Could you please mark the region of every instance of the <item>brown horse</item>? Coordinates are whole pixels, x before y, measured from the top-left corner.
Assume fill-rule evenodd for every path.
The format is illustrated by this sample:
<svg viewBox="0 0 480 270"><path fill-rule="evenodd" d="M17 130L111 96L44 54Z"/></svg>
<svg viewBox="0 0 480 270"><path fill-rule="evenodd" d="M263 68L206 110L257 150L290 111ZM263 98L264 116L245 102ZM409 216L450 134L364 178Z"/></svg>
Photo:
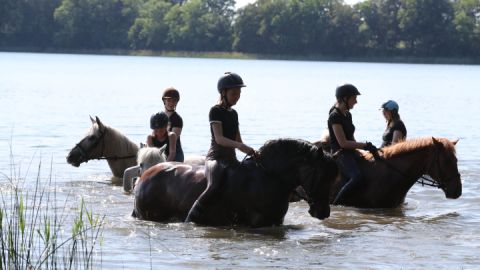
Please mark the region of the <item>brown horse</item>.
<svg viewBox="0 0 480 270"><path fill-rule="evenodd" d="M370 153L364 153L358 160L360 168L364 177L363 182L356 187L345 200L343 205L364 208L394 208L402 204L410 188L424 175L429 175L432 179L433 184L443 190L447 198L456 199L462 195L462 185L457 165L457 159L455 153L455 145L457 141L451 141L447 139L430 137L405 141L379 150L380 158L375 160ZM331 196L331 203L336 196L344 182L340 176L332 187Z"/></svg>
<svg viewBox="0 0 480 270"><path fill-rule="evenodd" d="M302 140L280 139L268 142L260 148L258 157L245 160L236 167L230 167L226 169L225 176L222 180L222 191L218 201L211 205L205 206L205 213L202 224L218 226L227 225L240 225L252 227L279 225L283 223L283 219L288 209L290 193L298 186L302 186L310 198L310 215L319 219L327 218L330 214L329 199L329 192L332 184L338 173L337 166L331 158L324 156L323 151L312 144ZM184 221L194 202L207 187L204 166L195 166L184 164L167 162L156 165L144 172L134 191L135 195L135 207L133 215L142 219L163 222L179 220Z"/></svg>

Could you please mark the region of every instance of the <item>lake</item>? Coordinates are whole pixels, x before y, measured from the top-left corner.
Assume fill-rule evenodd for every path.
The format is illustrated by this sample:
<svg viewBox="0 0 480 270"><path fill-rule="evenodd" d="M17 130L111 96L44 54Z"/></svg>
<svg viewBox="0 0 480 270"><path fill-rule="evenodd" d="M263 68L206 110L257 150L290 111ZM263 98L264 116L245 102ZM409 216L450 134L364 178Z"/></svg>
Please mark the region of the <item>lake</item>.
<svg viewBox="0 0 480 270"><path fill-rule="evenodd" d="M35 179L40 161L43 179L51 174L57 188L58 201L84 199L95 214L106 215L101 251L101 268L106 269L271 269L400 269L436 268L443 269L472 269L480 266L480 181L480 153L478 145L480 138L480 66L248 60L52 54L0 53L0 189L6 189L6 177L17 173L27 179ZM356 139L380 145L385 123L379 107L385 100L394 99L399 103L401 116L407 126L409 138L432 136L460 139L457 148L458 163L463 183L463 195L457 200L447 200L441 190L416 185L411 189L403 206L397 209L364 210L347 207L333 206L330 218L320 221L310 217L305 202L292 203L282 227L251 230L238 228L211 228L179 223L163 224L141 221L132 218L133 197L122 193L122 187L110 183L111 173L105 161L92 161L75 168L66 163L65 157L69 151L85 134L91 125L89 115L99 117L104 123L117 129L138 143L144 142L149 131L149 115L162 109L161 93L166 87L173 86L180 90L181 98L177 110L183 118L182 145L186 155L205 155L210 143L208 111L218 98L217 80L226 70L241 74L247 87L242 89L242 96L235 108L238 112L243 141L258 149L266 140L283 137L318 140L326 128L329 108L334 104L335 86L344 82L354 83L362 94L352 112L356 129Z"/></svg>

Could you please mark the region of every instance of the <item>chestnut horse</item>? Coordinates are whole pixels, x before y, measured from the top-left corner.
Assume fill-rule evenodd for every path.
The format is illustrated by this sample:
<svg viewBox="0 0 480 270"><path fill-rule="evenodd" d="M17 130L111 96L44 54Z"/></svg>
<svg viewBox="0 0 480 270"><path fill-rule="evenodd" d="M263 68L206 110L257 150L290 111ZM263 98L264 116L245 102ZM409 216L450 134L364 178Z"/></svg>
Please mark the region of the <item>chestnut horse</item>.
<svg viewBox="0 0 480 270"><path fill-rule="evenodd" d="M380 158L375 160L369 152L358 159L360 169L364 177L362 182L344 200L343 205L364 208L395 208L402 204L410 188L421 178L425 179L423 175L430 175L433 185L443 190L447 198L456 199L462 195L462 185L455 152L455 145L457 141L451 141L447 139L430 137L404 141L384 148L379 151ZM340 176L333 186L330 194L332 203L344 183Z"/></svg>
<svg viewBox="0 0 480 270"><path fill-rule="evenodd" d="M302 140L286 139L271 140L259 149L259 156L245 160L237 166L227 168L218 201L210 205L204 205L205 213L202 224L215 226L238 225L253 227L259 227L275 225L281 225L289 205L289 196L297 186L301 185L309 196L310 215L319 219L327 218L330 214L329 199L329 192L332 184L338 173L337 166L331 158L324 155L322 150L310 143ZM161 222L178 221L184 221L190 209L198 197L207 187L204 166L167 162L156 165L144 172L135 189L135 205L133 215L141 219Z"/></svg>

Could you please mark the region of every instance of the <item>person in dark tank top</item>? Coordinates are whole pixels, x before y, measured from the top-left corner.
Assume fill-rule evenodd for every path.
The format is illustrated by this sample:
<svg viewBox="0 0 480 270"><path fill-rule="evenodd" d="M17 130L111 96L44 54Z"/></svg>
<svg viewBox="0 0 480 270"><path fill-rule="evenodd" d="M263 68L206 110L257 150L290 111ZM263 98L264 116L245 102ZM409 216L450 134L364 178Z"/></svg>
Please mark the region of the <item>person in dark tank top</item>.
<svg viewBox="0 0 480 270"><path fill-rule="evenodd" d="M214 202L218 201L222 194L221 185L222 187L223 174L226 168L238 166L239 162L236 157L235 148L248 155L255 155L256 151L251 147L245 144L242 140L239 127L238 114L232 107L240 100L241 88L246 87L241 77L235 73L227 72L218 80L217 89L220 95L219 103L210 108L209 117L211 136L210 148L206 158L205 173L208 182L206 190L202 193L191 208L187 217L186 222L197 222L201 220L205 209Z"/></svg>
<svg viewBox="0 0 480 270"><path fill-rule="evenodd" d="M176 144L177 142L177 138L174 132L168 131L168 122L169 122L167 114L163 112L158 112L160 113L153 114L150 119L150 127L152 130L152 134L148 135L146 142L147 146L152 147L156 147L160 148L166 145L165 154L167 157L166 161L179 161L174 159L176 158L178 149Z"/></svg>
<svg viewBox="0 0 480 270"><path fill-rule="evenodd" d="M382 112L387 124L385 131L382 137L383 142L381 147L389 146L401 141L405 140L407 136L407 131L404 122L402 121L398 112L399 111L399 107L398 103L392 100L388 100L388 101L382 104L381 108Z"/></svg>
<svg viewBox="0 0 480 270"><path fill-rule="evenodd" d="M351 84L344 84L336 88L336 102L329 112L328 125L330 140L330 145L332 153L336 153L336 161L343 175L347 177L348 181L339 192L334 200L333 204L342 204L344 199L362 180L362 175L356 161L356 154L355 149L363 149L371 152L377 154L377 148L370 142L357 142L354 135L355 129L350 111L357 102L357 96L361 94L356 87Z"/></svg>
<svg viewBox="0 0 480 270"><path fill-rule="evenodd" d="M172 87L164 89L162 96L162 100L164 105L164 111L167 115L169 119L168 124L168 131L175 133L176 137L176 154L174 160L180 162L184 162L184 155L180 138L183 127L183 120L181 116L177 113L176 108L180 99L180 95L178 90Z"/></svg>

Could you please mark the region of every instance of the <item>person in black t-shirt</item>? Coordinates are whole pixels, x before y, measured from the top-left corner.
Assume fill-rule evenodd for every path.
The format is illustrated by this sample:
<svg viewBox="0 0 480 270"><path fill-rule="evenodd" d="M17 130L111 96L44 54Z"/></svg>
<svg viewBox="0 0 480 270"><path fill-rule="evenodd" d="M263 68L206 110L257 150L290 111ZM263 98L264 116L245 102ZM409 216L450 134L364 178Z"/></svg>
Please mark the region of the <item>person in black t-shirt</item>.
<svg viewBox="0 0 480 270"><path fill-rule="evenodd" d="M168 131L175 133L176 137L176 154L174 158L175 161L182 162L184 161L184 155L180 139L181 134L183 126L183 120L180 115L176 111L176 107L180 99L180 95L178 90L172 87L170 87L165 89L162 95L162 100L164 104L165 112L169 118Z"/></svg>
<svg viewBox="0 0 480 270"><path fill-rule="evenodd" d="M381 148L382 147L388 146L396 143L405 140L407 135L407 131L405 126L403 122L400 118L399 112L399 107L398 103L392 100L390 100L382 104L381 108L384 116L387 122L387 126L385 131L382 137L383 141Z"/></svg>
<svg viewBox="0 0 480 270"><path fill-rule="evenodd" d="M150 127L153 133L147 136L147 146L152 147L156 147L160 148L166 144L165 154L167 157L167 161L178 161L174 159L176 158L178 149L176 144L177 142L177 138L174 132L170 132L167 128L169 119L166 113L162 112L151 115L150 120Z"/></svg>
<svg viewBox="0 0 480 270"><path fill-rule="evenodd" d="M237 112L232 108L238 101L240 97L242 87L246 87L241 77L235 73L226 72L218 81L217 88L220 95L219 103L214 106L210 109L209 116L211 135L211 145L206 158L205 172L208 182L206 190L202 193L192 207L187 217L186 222L202 222L202 218L205 208L209 207L212 203L217 202L221 195L221 184L224 177L224 172L227 167L234 167L239 164L235 152L235 148L249 155L255 155L256 151L251 147L243 143L240 132Z"/></svg>
<svg viewBox="0 0 480 270"><path fill-rule="evenodd" d="M328 126L330 138L331 149L332 153L336 153L337 158L336 160L343 175L347 177L348 181L342 188L332 204L342 204L344 199L353 188L361 182L362 176L355 159L355 149L362 149L367 150L375 154L377 153L377 149L371 142L356 142L354 135L355 129L350 111L357 102L357 96L361 94L356 87L350 84L344 84L336 88L336 97L337 101L333 107L329 110Z"/></svg>

